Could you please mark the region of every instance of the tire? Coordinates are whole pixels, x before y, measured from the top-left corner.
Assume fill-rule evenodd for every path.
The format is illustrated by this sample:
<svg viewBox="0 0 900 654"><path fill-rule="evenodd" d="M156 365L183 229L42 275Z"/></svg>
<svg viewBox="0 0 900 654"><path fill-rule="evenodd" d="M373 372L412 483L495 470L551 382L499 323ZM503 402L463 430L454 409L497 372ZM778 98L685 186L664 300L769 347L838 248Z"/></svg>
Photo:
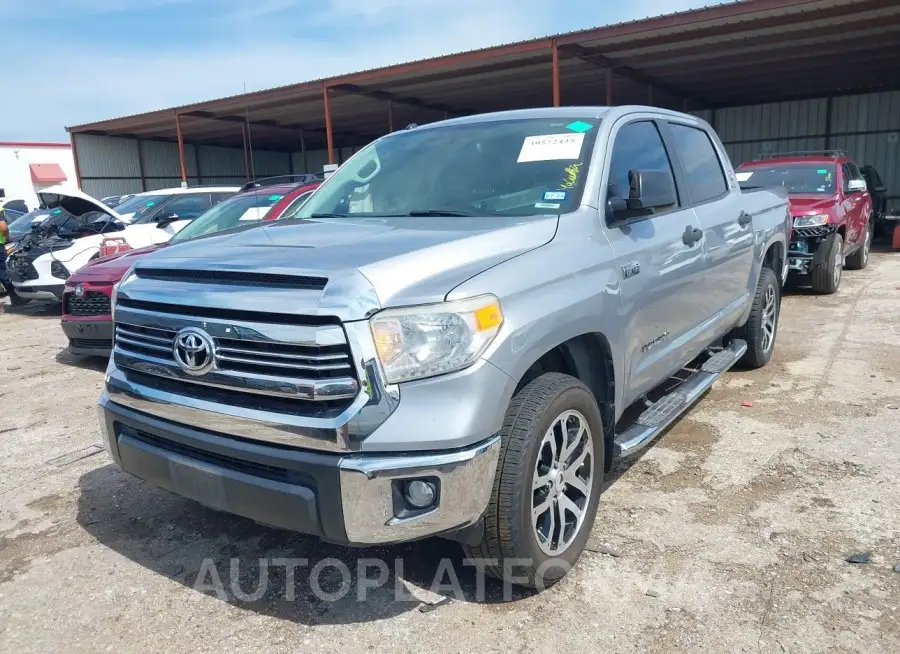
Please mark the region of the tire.
<svg viewBox="0 0 900 654"><path fill-rule="evenodd" d="M863 244L851 255L847 257L846 264L846 269L857 270L861 270L866 267L869 259L871 245L874 235L874 226L871 218L865 232Z"/></svg>
<svg viewBox="0 0 900 654"><path fill-rule="evenodd" d="M577 561L583 551L591 532L602 487L604 470L604 433L601 413L593 394L583 383L573 377L557 373L545 373L531 381L515 394L507 410L501 433L501 449L490 502L484 517L484 535L479 545L463 547L469 559L487 559L496 565L485 565L486 572L499 579L505 579L526 587L543 589L560 580ZM571 428L583 420L587 438L579 432L579 444L574 445L568 462L582 460L581 468L570 467L557 475L551 466L554 453L562 453L561 443L562 429L554 429L552 439L556 449L550 447L550 430L560 425L560 418ZM581 507L581 518L577 519L574 513L563 510L561 521L556 507L569 503L561 499L563 495ZM578 482L588 493L563 483L580 471ZM531 518L534 502L548 507L538 514L540 521ZM550 543L539 541L538 521L542 530L550 536ZM533 490L538 473L549 481ZM556 552L550 551L566 535L564 546ZM588 464L592 467L590 477L586 475ZM555 522L560 522L565 529L556 528Z"/></svg>
<svg viewBox="0 0 900 654"><path fill-rule="evenodd" d="M838 233L832 233L820 245L814 256L810 269L811 277L811 283L813 291L820 294L833 294L838 290L843 270L843 237Z"/></svg>
<svg viewBox="0 0 900 654"><path fill-rule="evenodd" d="M769 268L763 266L758 282L747 322L741 327L733 331L731 336L745 340L747 344L747 350L738 363L740 367L748 369L757 369L766 365L771 359L777 334L777 327L780 314L781 290L776 273Z"/></svg>

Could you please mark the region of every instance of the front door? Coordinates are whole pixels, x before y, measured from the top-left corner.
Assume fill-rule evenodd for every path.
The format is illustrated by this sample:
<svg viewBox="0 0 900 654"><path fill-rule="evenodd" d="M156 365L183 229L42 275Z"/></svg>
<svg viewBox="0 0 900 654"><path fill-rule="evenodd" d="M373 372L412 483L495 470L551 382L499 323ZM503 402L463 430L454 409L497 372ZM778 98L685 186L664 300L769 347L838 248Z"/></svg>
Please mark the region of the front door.
<svg viewBox="0 0 900 654"><path fill-rule="evenodd" d="M702 240L690 242L685 236L700 228L694 211L680 202L676 206L652 213L643 219L626 224L607 224L607 235L616 259L621 284L626 343L625 362L629 384L624 390L624 403L628 405L649 391L663 379L675 372L699 353L692 350L691 334L702 320L704 261ZM675 184L672 165L655 121L648 119L628 121L614 128L606 194L627 198L629 191L628 171L633 170L666 172Z"/></svg>

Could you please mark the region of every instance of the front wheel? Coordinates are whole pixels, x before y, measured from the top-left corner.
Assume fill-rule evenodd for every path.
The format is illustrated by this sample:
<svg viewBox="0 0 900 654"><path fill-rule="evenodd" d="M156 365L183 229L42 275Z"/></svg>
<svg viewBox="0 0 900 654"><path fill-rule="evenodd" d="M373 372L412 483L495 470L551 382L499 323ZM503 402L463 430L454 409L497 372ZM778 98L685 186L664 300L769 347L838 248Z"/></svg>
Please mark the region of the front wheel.
<svg viewBox="0 0 900 654"><path fill-rule="evenodd" d="M584 549L593 525L605 470L603 425L600 410L591 391L576 378L558 373L546 373L534 379L515 394L508 408L501 432L501 450L491 499L484 516L484 534L480 544L465 549L469 558L484 561L485 568L492 576L531 588L546 588L562 578L577 561Z"/></svg>

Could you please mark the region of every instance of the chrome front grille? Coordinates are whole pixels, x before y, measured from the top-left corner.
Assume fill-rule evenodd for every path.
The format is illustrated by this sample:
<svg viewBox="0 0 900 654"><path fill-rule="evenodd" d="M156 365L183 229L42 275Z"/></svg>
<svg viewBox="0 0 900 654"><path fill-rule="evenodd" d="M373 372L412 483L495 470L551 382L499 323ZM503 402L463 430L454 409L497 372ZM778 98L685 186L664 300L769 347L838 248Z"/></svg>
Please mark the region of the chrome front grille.
<svg viewBox="0 0 900 654"><path fill-rule="evenodd" d="M338 409L358 395L359 386L350 348L341 325L284 325L261 322L267 316L259 315L260 322L229 320L225 318L205 319L195 309L188 315L161 314L123 306L116 309L115 345L113 355L116 366L141 378L152 376L163 378L170 391L198 397L208 397L210 386L219 392L220 401L241 405L249 402L256 406L265 401L261 396L273 398L271 410L281 412L318 412L319 407L305 406L311 403L320 403ZM175 355L176 338L180 330L188 327L202 330L210 336L214 365L203 374L192 374L180 364Z"/></svg>

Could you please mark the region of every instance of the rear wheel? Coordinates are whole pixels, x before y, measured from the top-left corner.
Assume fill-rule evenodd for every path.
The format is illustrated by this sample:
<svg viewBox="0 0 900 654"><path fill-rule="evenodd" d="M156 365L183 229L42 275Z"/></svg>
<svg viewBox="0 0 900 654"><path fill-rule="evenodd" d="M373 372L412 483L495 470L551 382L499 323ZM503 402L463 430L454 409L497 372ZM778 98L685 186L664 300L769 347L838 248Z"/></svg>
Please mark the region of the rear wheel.
<svg viewBox="0 0 900 654"><path fill-rule="evenodd" d="M833 233L822 242L815 254L810 268L812 288L814 292L822 294L833 294L838 290L843 270L843 237L838 233Z"/></svg>
<svg viewBox="0 0 900 654"><path fill-rule="evenodd" d="M863 243L855 253L847 257L846 268L853 270L859 270L864 269L867 265L869 258L871 246L874 234L874 226L871 218L865 231Z"/></svg>
<svg viewBox="0 0 900 654"><path fill-rule="evenodd" d="M502 444L491 500L486 510L484 536L478 545L465 548L469 558L487 560L485 568L492 576L531 588L546 588L562 578L581 556L593 525L604 473L604 433L600 410L593 395L585 385L573 377L557 373L546 373L533 380L516 393L508 408L501 433Z"/></svg>
<svg viewBox="0 0 900 654"><path fill-rule="evenodd" d="M740 366L751 369L763 367L770 361L774 348L780 311L781 291L776 274L769 268L764 267L761 271L747 323L732 332L732 337L745 340L747 344L747 351L739 362Z"/></svg>

